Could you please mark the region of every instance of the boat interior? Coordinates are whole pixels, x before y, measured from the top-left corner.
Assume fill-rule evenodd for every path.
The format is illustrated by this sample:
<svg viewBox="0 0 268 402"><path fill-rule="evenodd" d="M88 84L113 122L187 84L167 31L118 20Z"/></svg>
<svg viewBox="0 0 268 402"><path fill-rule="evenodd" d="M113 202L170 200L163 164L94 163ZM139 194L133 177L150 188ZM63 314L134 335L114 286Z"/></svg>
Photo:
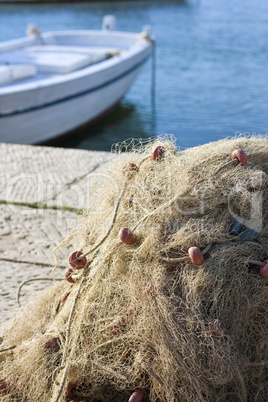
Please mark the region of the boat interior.
<svg viewBox="0 0 268 402"><path fill-rule="evenodd" d="M94 35L73 34L65 35L55 34L36 35L32 38L25 38L21 40L10 41L10 46L0 46L0 86L12 85L21 82L25 83L34 80L67 74L101 62L121 53L126 50L129 45L133 43L133 39L122 37L120 42L120 35L115 35L115 41L112 40L111 32L105 37L102 31L100 35L92 34Z"/></svg>

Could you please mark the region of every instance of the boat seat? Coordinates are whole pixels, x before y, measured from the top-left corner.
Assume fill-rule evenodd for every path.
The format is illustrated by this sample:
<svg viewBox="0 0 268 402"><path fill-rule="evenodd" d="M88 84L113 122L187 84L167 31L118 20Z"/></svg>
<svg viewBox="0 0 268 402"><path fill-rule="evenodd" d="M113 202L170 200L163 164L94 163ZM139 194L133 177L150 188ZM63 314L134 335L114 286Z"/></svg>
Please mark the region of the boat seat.
<svg viewBox="0 0 268 402"><path fill-rule="evenodd" d="M27 65L22 64L20 65L0 65L0 85L11 83L11 82L31 77L35 75L36 75L37 71L36 67L33 65Z"/></svg>
<svg viewBox="0 0 268 402"><path fill-rule="evenodd" d="M111 50L115 51L116 49L106 48L94 47L59 46L52 46L30 46L26 48L0 54L0 64L8 64L6 63L14 64L27 63L35 65L39 73L56 74L62 74L69 73L102 61L111 56Z"/></svg>

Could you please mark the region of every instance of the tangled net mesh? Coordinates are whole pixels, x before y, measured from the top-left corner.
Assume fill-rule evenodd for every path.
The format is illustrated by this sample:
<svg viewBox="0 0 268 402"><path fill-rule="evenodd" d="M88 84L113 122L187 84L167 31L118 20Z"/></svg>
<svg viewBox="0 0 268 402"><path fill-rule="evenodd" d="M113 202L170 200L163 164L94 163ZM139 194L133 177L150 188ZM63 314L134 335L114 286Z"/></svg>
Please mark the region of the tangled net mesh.
<svg viewBox="0 0 268 402"><path fill-rule="evenodd" d="M115 146L115 152L122 153L91 181L92 191L88 207L79 219L77 227L60 247L72 240L91 262L85 270L79 270L75 283L59 282L49 287L24 308L20 309L15 317L7 326L4 334L5 348L17 346L0 353L1 399L5 401L65 401L68 397L81 401L127 401L134 389L144 390L144 401L266 401L268 392L268 279L260 275L260 262L268 259L268 142L266 137L240 137L216 142L177 152L173 138L166 136L142 145L134 141ZM243 148L249 157L247 166L228 164L232 150ZM259 236L242 238L230 234L230 229L238 216L243 219L242 233L258 233ZM198 246L204 252L205 262L199 266L194 265L187 253L188 248ZM130 228L135 238L134 245L125 245L117 234L124 227ZM164 158L151 160L151 150L160 145L165 148Z"/></svg>

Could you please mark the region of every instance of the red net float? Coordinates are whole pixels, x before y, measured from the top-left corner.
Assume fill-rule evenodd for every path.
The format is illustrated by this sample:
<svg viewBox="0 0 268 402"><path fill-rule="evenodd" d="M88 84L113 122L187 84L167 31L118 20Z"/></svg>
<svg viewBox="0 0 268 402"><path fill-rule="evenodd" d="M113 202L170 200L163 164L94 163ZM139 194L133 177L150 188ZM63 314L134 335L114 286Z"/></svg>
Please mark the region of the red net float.
<svg viewBox="0 0 268 402"><path fill-rule="evenodd" d="M246 166L247 164L247 157L246 153L242 150L241 149L237 149L233 151L231 155L231 159L233 160L237 159L237 164L240 164L242 166Z"/></svg>
<svg viewBox="0 0 268 402"><path fill-rule="evenodd" d="M2 396L6 395L7 391L7 384L5 380L4 379L0 379L0 396Z"/></svg>
<svg viewBox="0 0 268 402"><path fill-rule="evenodd" d="M160 161L163 157L165 152L165 148L162 146L158 146L154 148L151 155L152 160L155 160Z"/></svg>
<svg viewBox="0 0 268 402"><path fill-rule="evenodd" d="M128 245L131 245L135 243L135 238L133 234L129 228L122 228L119 233L119 237L122 242Z"/></svg>
<svg viewBox="0 0 268 402"><path fill-rule="evenodd" d="M220 325L214 324L208 324L206 328L207 334L217 338L219 338L223 336L223 330Z"/></svg>
<svg viewBox="0 0 268 402"><path fill-rule="evenodd" d="M74 275L74 269L71 267L70 267L66 269L65 274L65 279L70 283L75 283L76 281L72 276L73 273Z"/></svg>
<svg viewBox="0 0 268 402"><path fill-rule="evenodd" d="M81 259L78 259L83 253L79 251L75 251L69 255L69 259L68 260L71 267L77 269L77 270L85 268L87 264L87 260L86 257L82 257Z"/></svg>
<svg viewBox="0 0 268 402"><path fill-rule="evenodd" d="M156 294L157 294L157 289L156 285L152 284L150 285L148 285L145 290L145 293L150 296L152 296Z"/></svg>
<svg viewBox="0 0 268 402"><path fill-rule="evenodd" d="M138 166L134 163L129 163L131 162L127 163L123 166L122 170L123 174L128 175L129 178L132 178L139 170Z"/></svg>
<svg viewBox="0 0 268 402"><path fill-rule="evenodd" d="M139 389L138 389L134 391L130 397L128 401L129 402L142 402L145 396L145 395L144 391L143 391Z"/></svg>
<svg viewBox="0 0 268 402"><path fill-rule="evenodd" d="M69 291L67 291L64 293L63 294L61 297L61 302L64 303L68 297L71 292Z"/></svg>
<svg viewBox="0 0 268 402"><path fill-rule="evenodd" d="M260 275L265 278L268 278L268 260L265 260L265 265L260 268Z"/></svg>
<svg viewBox="0 0 268 402"><path fill-rule="evenodd" d="M123 317L119 317L115 319L113 323L113 333L116 334L116 335L121 333L125 328L127 323L125 318Z"/></svg>
<svg viewBox="0 0 268 402"><path fill-rule="evenodd" d="M45 349L49 352L58 352L60 349L60 343L59 338L55 337L48 337L44 345Z"/></svg>
<svg viewBox="0 0 268 402"><path fill-rule="evenodd" d="M69 398L75 398L76 396L73 391L76 391L78 384L76 383L72 383L72 382L68 384L66 392L66 397Z"/></svg>
<svg viewBox="0 0 268 402"><path fill-rule="evenodd" d="M191 179L195 181L197 181L203 178L201 176L200 174L195 174L193 175L192 175Z"/></svg>
<svg viewBox="0 0 268 402"><path fill-rule="evenodd" d="M198 247L194 246L195 247L190 247L188 250L188 254L193 264L197 266L201 266L204 262L204 257L202 252Z"/></svg>

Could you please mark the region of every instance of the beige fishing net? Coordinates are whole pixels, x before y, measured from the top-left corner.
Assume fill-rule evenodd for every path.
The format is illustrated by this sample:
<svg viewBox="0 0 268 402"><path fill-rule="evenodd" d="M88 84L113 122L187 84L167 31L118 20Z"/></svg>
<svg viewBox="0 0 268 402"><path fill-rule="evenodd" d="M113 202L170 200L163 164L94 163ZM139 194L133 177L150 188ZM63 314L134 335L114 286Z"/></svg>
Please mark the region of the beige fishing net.
<svg viewBox="0 0 268 402"><path fill-rule="evenodd" d="M72 240L81 254L75 260L88 262L82 269L69 271L68 279L75 282L56 282L25 307L20 310L4 332L4 349L0 350L0 393L2 401L64 401L72 398L78 401L104 402L148 401L265 402L268 397L268 270L265 261L268 257L268 141L265 137L238 138L220 141L185 150L177 150L172 137L165 136L145 143L130 141L115 147L116 153L121 153L91 182L91 195L87 208L78 220L77 227L60 247ZM233 150L245 150L248 161L244 167L244 153L238 153L239 159L230 160Z"/></svg>

